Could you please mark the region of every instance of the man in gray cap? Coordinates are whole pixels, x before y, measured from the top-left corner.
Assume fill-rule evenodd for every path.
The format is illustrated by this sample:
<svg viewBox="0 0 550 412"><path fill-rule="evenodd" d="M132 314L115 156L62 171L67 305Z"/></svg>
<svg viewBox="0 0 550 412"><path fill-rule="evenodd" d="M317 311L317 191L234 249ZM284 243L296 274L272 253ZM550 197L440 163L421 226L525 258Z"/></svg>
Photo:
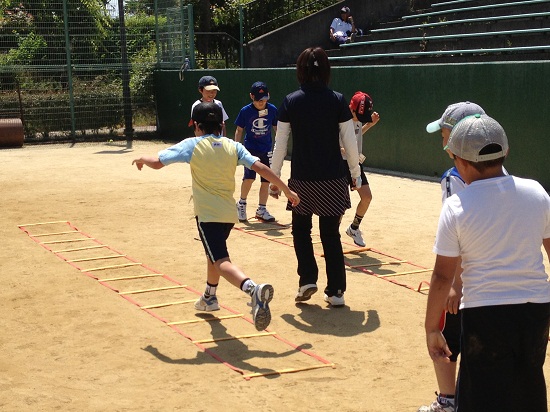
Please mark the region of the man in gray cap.
<svg viewBox="0 0 550 412"><path fill-rule="evenodd" d="M476 114L460 120L452 130L447 145L456 167L467 185L464 189L446 200L441 211L434 248L437 255L430 283L425 323L428 352L434 362L449 362L450 350L440 329L441 314L445 309L458 262L462 259L463 296L460 305L462 313L462 350L456 402L457 410L464 411L547 411L547 395L543 369L548 342L550 318L550 284L543 265L542 245L550 258L550 196L538 182L505 174L502 166L509 149L506 133L498 122L487 115Z"/></svg>

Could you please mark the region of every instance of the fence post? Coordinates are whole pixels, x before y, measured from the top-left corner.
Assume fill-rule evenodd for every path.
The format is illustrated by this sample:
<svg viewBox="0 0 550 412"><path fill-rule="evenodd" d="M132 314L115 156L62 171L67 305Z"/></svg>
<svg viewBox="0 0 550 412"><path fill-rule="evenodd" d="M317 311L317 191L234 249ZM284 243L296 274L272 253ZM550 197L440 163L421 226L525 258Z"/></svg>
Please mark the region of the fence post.
<svg viewBox="0 0 550 412"><path fill-rule="evenodd" d="M243 5L239 5L239 15L240 37L240 67L244 69L244 22Z"/></svg>
<svg viewBox="0 0 550 412"><path fill-rule="evenodd" d="M191 4L187 5L188 16L188 25L189 47L189 52L190 58L191 68L196 68L195 55L194 29L194 22L193 5Z"/></svg>
<svg viewBox="0 0 550 412"><path fill-rule="evenodd" d="M156 67L160 69L161 57L159 33L158 14L159 13L158 8L158 0L154 0L155 25L155 40L157 64Z"/></svg>
<svg viewBox="0 0 550 412"><path fill-rule="evenodd" d="M124 133L127 139L127 149L132 147L133 128L132 123L132 107L129 83L129 74L127 50L126 35L124 12L124 5L123 0L118 0L119 16L120 27L121 49L122 76L123 96L123 102L125 125Z"/></svg>
<svg viewBox="0 0 550 412"><path fill-rule="evenodd" d="M64 25L65 37L66 61L67 65L67 69L69 98L69 102L71 121L71 134L73 139L73 143L75 143L76 135L76 120L74 102L73 78L72 71L71 52L69 32L69 27L68 23L69 21L67 3L68 0L63 0Z"/></svg>

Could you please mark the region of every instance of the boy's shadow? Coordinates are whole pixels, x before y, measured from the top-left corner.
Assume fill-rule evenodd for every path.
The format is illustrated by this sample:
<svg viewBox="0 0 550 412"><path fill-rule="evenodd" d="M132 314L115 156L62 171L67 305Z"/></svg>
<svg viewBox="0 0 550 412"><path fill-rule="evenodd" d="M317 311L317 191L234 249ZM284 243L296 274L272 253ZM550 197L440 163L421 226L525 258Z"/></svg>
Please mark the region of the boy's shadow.
<svg viewBox="0 0 550 412"><path fill-rule="evenodd" d="M347 306L340 308L335 308L325 309L316 304L302 304L295 305L301 309L301 313L296 316L291 314L283 314L281 317L288 323L298 329L307 333L323 334L344 337L373 332L380 327L380 320L377 311L373 310L366 311L366 320L364 311L353 311Z"/></svg>
<svg viewBox="0 0 550 412"><path fill-rule="evenodd" d="M249 349L242 339L231 339L227 340L221 340L211 343L218 346L213 347L205 347L205 343L200 345L205 349L197 353L196 357L190 359L184 358L178 359L174 359L160 352L156 347L149 345L142 350L150 353L158 359L166 363L192 365L197 365L209 363L227 362L231 366L240 370L246 373L267 373L274 372L274 369L258 367L246 361L249 359L264 358L281 358L298 352L303 349L307 349L311 348L311 344L304 344L295 348L282 352L277 352ZM222 323L222 321L212 321L207 323L213 328L211 335L213 339L233 338L233 336L227 333L227 329ZM270 337L259 337L256 339L273 339ZM267 377L279 376L275 374L266 376Z"/></svg>

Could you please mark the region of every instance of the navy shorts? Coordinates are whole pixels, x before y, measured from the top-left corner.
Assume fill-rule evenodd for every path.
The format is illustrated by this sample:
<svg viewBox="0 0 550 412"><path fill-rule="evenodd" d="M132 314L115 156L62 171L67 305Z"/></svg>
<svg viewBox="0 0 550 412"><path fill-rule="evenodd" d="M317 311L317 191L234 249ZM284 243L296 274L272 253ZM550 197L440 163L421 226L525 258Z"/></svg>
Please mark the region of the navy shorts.
<svg viewBox="0 0 550 412"><path fill-rule="evenodd" d="M213 263L221 259L229 257L226 241L234 225L233 223L207 222L198 222L198 218L196 217L198 231L208 259Z"/></svg>
<svg viewBox="0 0 550 412"><path fill-rule="evenodd" d="M258 152L250 151L251 154L259 158L261 163L267 166L267 167L271 167L271 162L272 152ZM243 180L248 179L256 180L256 172L252 170L245 167ZM268 180L260 176L261 183L262 182L268 182Z"/></svg>

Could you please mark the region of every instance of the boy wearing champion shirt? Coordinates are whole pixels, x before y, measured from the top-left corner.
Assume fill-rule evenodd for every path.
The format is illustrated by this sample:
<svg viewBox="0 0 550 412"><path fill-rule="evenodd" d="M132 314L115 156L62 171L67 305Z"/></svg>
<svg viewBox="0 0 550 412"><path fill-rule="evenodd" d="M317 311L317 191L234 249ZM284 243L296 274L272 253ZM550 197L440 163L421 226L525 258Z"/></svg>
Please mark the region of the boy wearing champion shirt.
<svg viewBox="0 0 550 412"><path fill-rule="evenodd" d="M498 122L486 115L477 114L460 120L452 130L447 146L453 157L457 169L467 185L463 190L447 199L441 212L434 249L437 255L430 284L425 323L427 347L431 358L436 362L449 362L450 351L439 327L441 313L445 308L458 261L462 262L463 295L460 306L462 312L461 361L457 387L456 410L461 412L510 411L521 410L543 412L548 411L546 386L543 369L548 341L550 318L550 284L544 267L541 246L550 257L550 197L538 182L505 174L502 165L508 152L508 141L504 131Z"/></svg>
<svg viewBox="0 0 550 412"><path fill-rule="evenodd" d="M205 293L195 302L195 309L202 311L212 311L219 310L216 292L220 276L249 295L251 300L253 322L257 330L263 330L268 327L271 317L269 305L274 293L273 286L267 283L257 284L249 278L230 260L226 242L236 220L234 205L235 176L236 166L241 165L251 168L275 184L283 188L285 194L292 204L299 204L299 198L267 167L245 149L243 145L220 135L222 124L222 110L215 102L198 104L193 111L192 117L195 127L196 137L186 139L175 145L159 152L158 156L143 156L132 161L140 171L145 165L153 169L160 169L173 163L189 163L192 177L192 188L194 208L199 234L207 256L207 279Z"/></svg>
<svg viewBox="0 0 550 412"><path fill-rule="evenodd" d="M355 244L362 247L366 246L362 236L362 233L359 227L367 211L372 200L372 193L366 176L363 169L362 164L366 157L362 153L363 134L372 127L377 124L380 119L379 114L373 110L373 102L371 98L368 94L361 91L357 91L352 98L349 105L353 118L353 122L360 160L360 168L362 184L357 191L360 196L360 201L357 205L354 218L351 224L346 230L346 234L352 238ZM351 176L348 172L348 179L350 183L350 187L354 191ZM346 159L345 149L341 148L343 158Z"/></svg>
<svg viewBox="0 0 550 412"><path fill-rule="evenodd" d="M241 109L235 123L236 127L235 136L235 141L240 142L244 132L244 145L251 154L258 157L263 164L270 167L273 141L272 136L272 128L276 133L277 117L277 108L272 104L268 102L270 96L268 88L264 82L258 81L251 86L250 95L252 102ZM236 203L239 221L247 221L246 207L248 194L256 177L256 171L245 168L243 180L241 186L240 200ZM267 222L272 222L276 220L266 209L266 205L269 195L269 182L264 178L260 176L259 202L255 217L260 220Z"/></svg>

